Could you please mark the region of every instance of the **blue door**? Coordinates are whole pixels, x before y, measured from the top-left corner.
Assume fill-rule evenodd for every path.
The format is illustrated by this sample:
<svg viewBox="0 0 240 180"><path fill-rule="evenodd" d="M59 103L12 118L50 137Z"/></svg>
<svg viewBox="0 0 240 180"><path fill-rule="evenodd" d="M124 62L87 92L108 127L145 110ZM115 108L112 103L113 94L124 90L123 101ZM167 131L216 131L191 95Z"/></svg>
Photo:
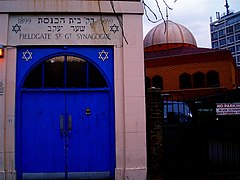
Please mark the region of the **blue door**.
<svg viewBox="0 0 240 180"><path fill-rule="evenodd" d="M27 92L22 94L21 117L21 142L22 146L21 151L21 156L23 176L30 178L31 177L38 177L44 175L44 173L58 173L51 176L60 176L64 177L65 167L65 163L64 140L61 136L59 124L60 117L64 112L64 93L37 93Z"/></svg>
<svg viewBox="0 0 240 180"><path fill-rule="evenodd" d="M16 166L18 179L95 179L114 178L115 161L114 126L114 109L113 92L112 87L113 83L112 72L113 62L103 62L107 59L111 59L111 48L100 49L94 48L86 48L83 50L80 48L70 48L68 52L62 53L62 49L41 49L41 53L37 48L22 48L18 51L17 84L17 94L16 149ZM109 52L103 57L99 56L103 52ZM93 52L97 54L94 62ZM34 59L34 52L36 52L36 59Z"/></svg>
<svg viewBox="0 0 240 180"><path fill-rule="evenodd" d="M111 154L108 144L110 143L109 128L110 123L109 118L108 110L109 104L109 98L107 92L91 93L87 92L79 94L77 93L72 94L68 94L67 100L67 104L68 104L66 113L67 113L69 119L72 119L72 126L70 122L70 129L72 129L69 135L68 168L70 178L87 176L90 174L89 170L93 173L92 176L98 175L100 177L109 177L110 173L109 169L111 164L109 154ZM80 172L87 172L85 174Z"/></svg>

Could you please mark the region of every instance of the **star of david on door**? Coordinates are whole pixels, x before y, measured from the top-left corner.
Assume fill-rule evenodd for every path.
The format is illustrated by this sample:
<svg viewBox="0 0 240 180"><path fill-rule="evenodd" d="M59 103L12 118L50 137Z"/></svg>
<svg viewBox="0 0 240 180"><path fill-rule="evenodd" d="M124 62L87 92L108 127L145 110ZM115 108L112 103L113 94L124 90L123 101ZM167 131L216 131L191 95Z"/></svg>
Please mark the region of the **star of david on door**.
<svg viewBox="0 0 240 180"><path fill-rule="evenodd" d="M108 59L108 52L106 52L103 50L100 52L98 52L99 54L98 60L99 59L103 61L106 61L104 60Z"/></svg>
<svg viewBox="0 0 240 180"><path fill-rule="evenodd" d="M32 52L31 52L28 50L24 51L26 52L22 52L22 56L23 54L22 58L23 60L28 61L32 59Z"/></svg>

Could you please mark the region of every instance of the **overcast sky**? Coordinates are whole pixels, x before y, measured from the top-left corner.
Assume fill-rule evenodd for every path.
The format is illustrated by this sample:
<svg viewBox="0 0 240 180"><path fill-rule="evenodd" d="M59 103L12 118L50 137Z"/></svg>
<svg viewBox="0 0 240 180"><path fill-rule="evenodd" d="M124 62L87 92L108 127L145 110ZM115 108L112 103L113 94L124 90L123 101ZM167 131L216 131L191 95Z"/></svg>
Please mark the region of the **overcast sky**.
<svg viewBox="0 0 240 180"><path fill-rule="evenodd" d="M214 22L216 19L216 12L220 12L221 15L226 12L225 4L225 0L178 0L174 3L175 0L165 0L168 4L174 10L168 10L169 19L184 26L189 29L196 39L198 47L211 48L210 29L210 18L211 16ZM155 23L150 23L147 19L145 14L143 18L144 23L143 28L144 38L147 33L150 30L155 26L161 23L162 21ZM240 0L228 0L229 10L235 12L240 11ZM158 16L160 19L160 15L155 0L144 0L145 4L147 4ZM163 0L157 0L159 3L161 9L164 14L164 18L166 18L166 9L163 3ZM151 13L148 9L147 12L152 20L155 20L153 16L151 16Z"/></svg>

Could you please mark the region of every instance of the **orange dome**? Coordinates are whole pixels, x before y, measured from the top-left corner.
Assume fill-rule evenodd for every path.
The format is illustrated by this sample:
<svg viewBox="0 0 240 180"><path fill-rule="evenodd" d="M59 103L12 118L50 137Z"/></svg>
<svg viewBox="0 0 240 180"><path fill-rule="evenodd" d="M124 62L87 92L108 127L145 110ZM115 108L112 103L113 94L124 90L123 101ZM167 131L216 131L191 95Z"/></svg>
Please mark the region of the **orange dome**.
<svg viewBox="0 0 240 180"><path fill-rule="evenodd" d="M171 49L184 46L187 47L197 47L197 44L195 39L191 32L185 27L179 24L173 22L169 20L168 20L151 29L145 37L144 42L144 47L146 51L151 51L160 50Z"/></svg>

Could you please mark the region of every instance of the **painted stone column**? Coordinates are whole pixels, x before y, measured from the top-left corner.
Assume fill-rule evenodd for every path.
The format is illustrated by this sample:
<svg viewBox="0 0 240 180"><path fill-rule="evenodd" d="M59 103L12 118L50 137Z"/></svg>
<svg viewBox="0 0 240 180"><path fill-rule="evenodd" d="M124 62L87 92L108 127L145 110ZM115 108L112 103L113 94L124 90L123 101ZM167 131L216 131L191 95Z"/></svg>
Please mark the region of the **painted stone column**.
<svg viewBox="0 0 240 180"><path fill-rule="evenodd" d="M144 65L142 48L142 31L135 32L132 27L136 30L137 29L142 29L142 23L141 16L135 15L123 15L123 19L124 33L125 38L123 43L122 54L123 54L122 61L122 77L123 87L120 97L116 94L117 100L122 96L122 101L123 110L122 118L120 114L116 114L121 117L122 121L117 120L118 127L116 128L117 138L120 142L117 142L117 162L116 179L136 179L141 180L146 179L146 133L145 112L144 69ZM119 90L117 87L116 89L117 93Z"/></svg>
<svg viewBox="0 0 240 180"><path fill-rule="evenodd" d="M7 45L7 41L8 21L8 14L0 14L0 20L1 24L0 33L0 44L4 46L4 57L2 58L0 58L0 179L4 179L5 178L5 174L6 166L5 168L6 146L6 121L5 116L6 118L6 111L5 113L6 107L6 66L7 56L6 58L7 51L5 47Z"/></svg>

